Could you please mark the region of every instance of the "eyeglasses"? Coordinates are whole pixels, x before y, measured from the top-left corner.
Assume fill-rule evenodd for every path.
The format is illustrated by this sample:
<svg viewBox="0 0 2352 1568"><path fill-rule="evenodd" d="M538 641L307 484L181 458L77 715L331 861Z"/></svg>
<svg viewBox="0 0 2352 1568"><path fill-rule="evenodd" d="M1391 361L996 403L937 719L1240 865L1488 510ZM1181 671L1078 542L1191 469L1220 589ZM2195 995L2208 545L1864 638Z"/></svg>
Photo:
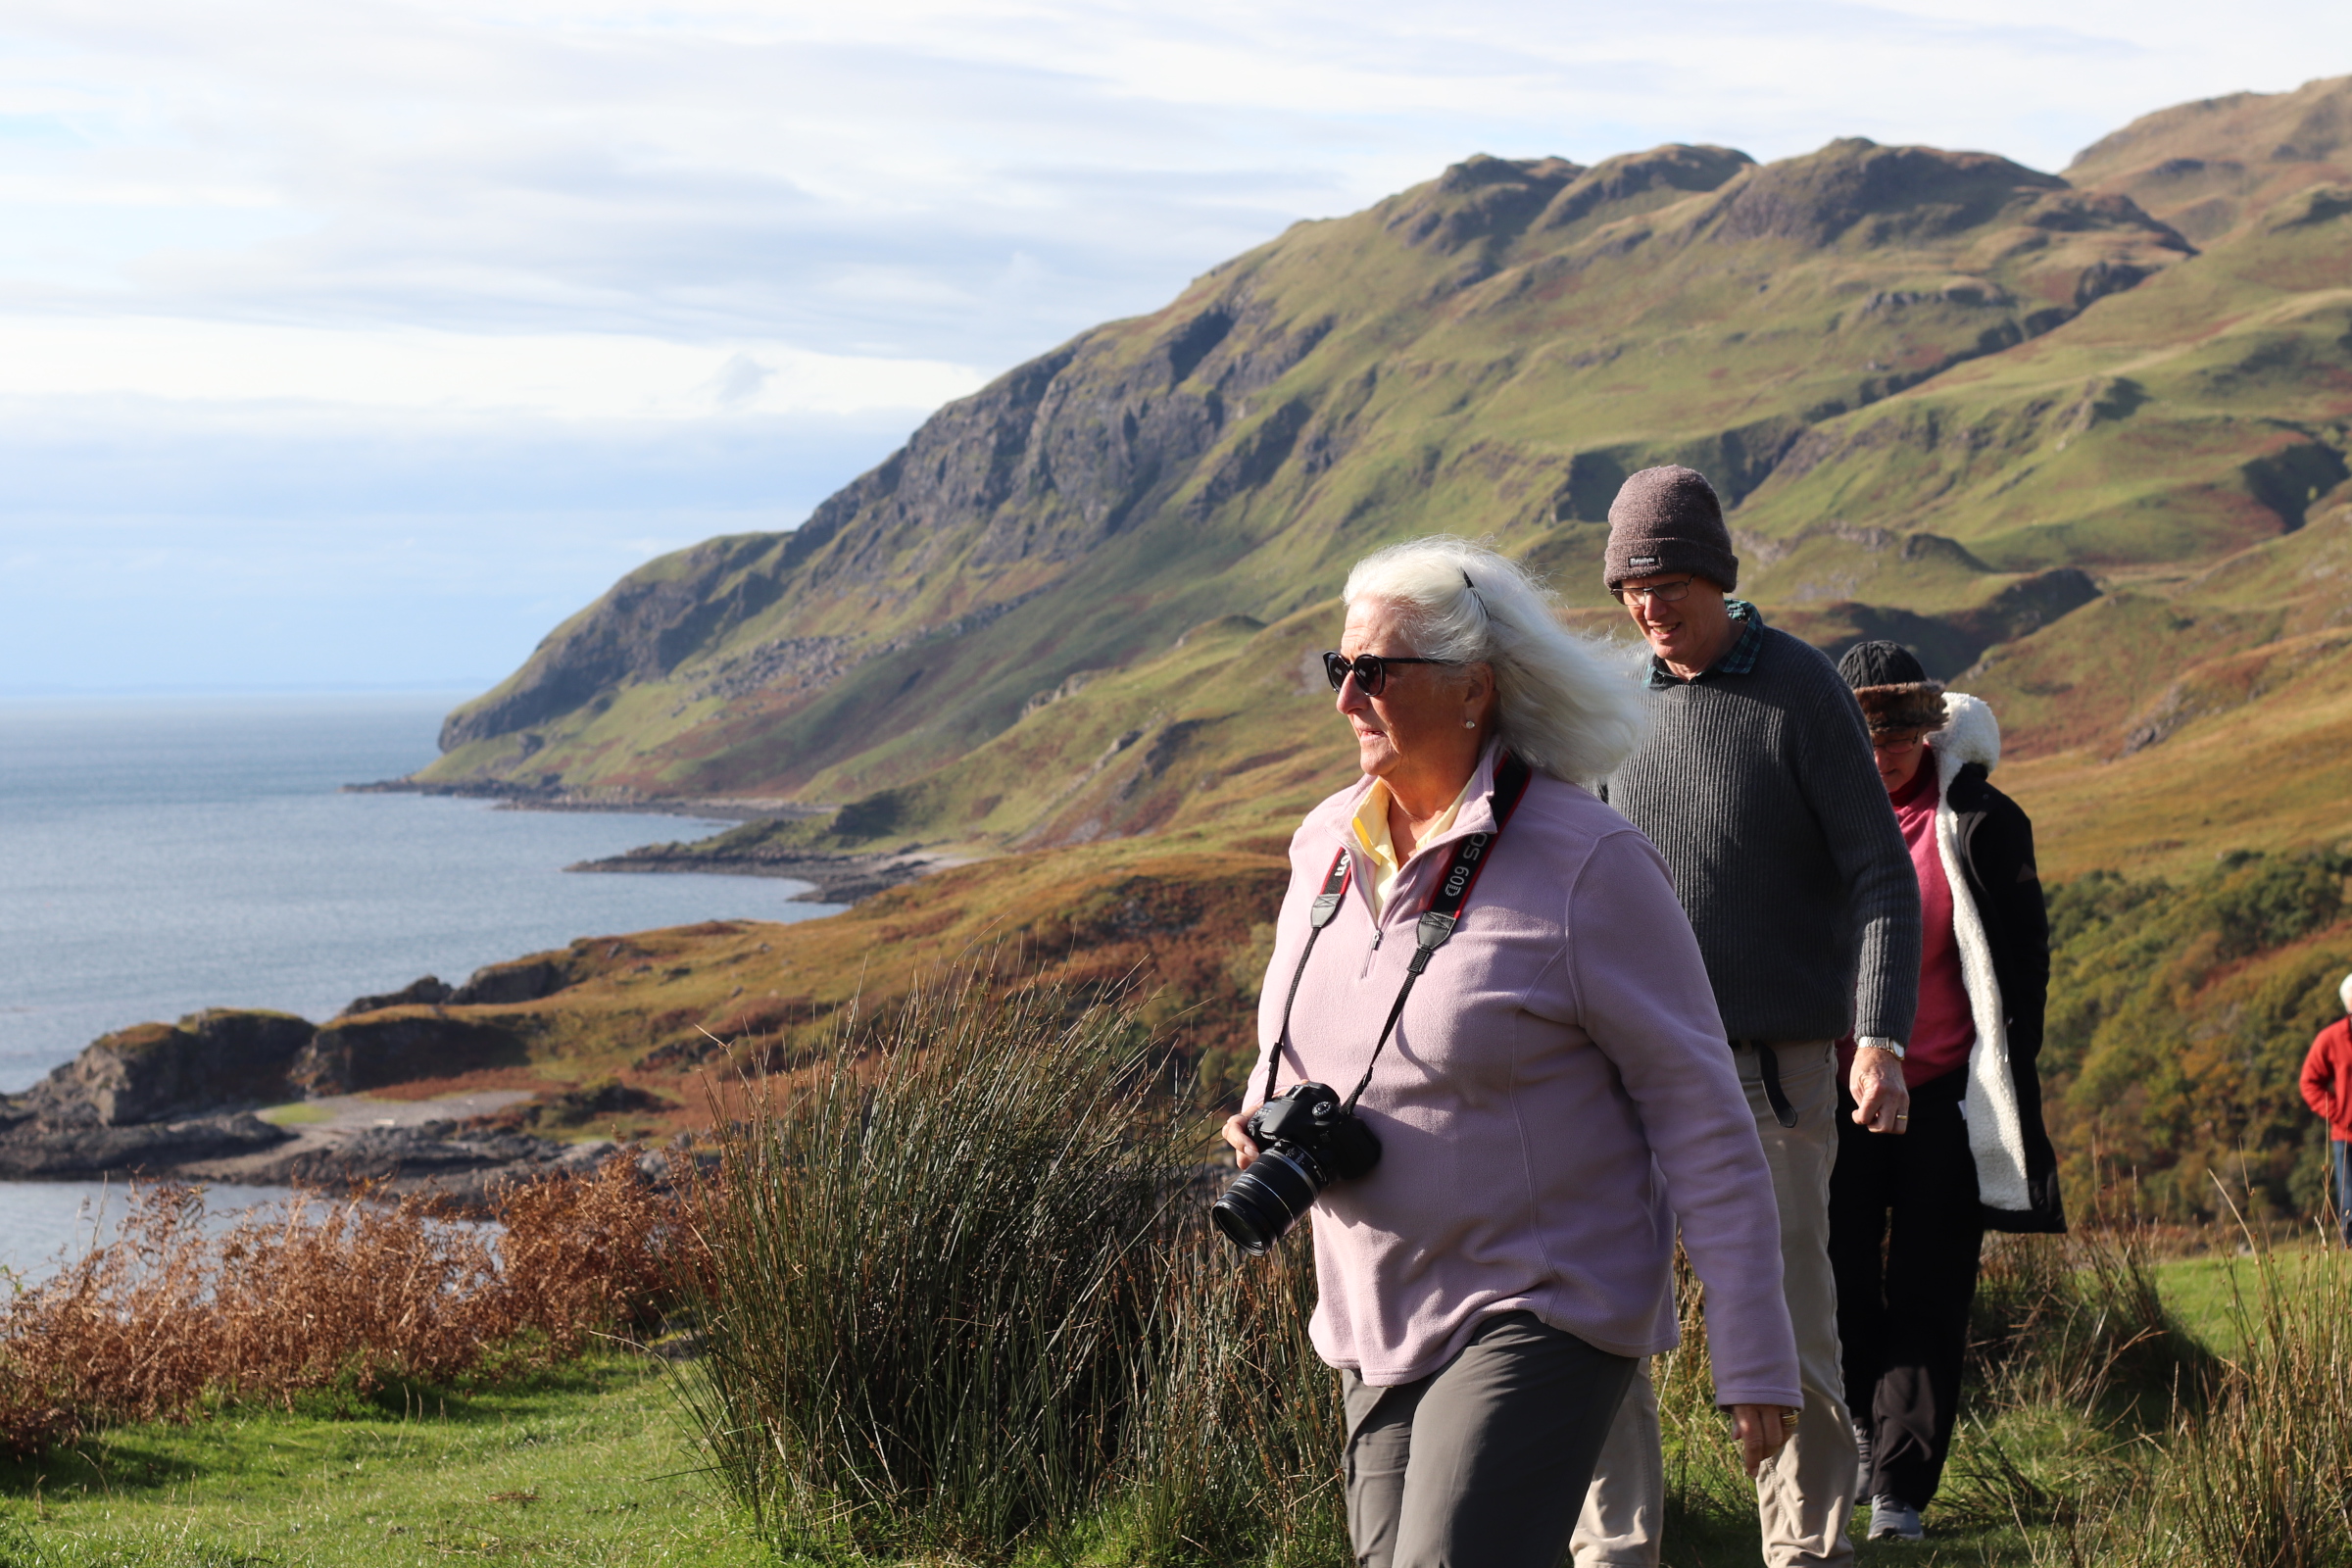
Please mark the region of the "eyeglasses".
<svg viewBox="0 0 2352 1568"><path fill-rule="evenodd" d="M1888 735L1873 734L1871 738L1874 750L1882 752L1902 753L1917 749L1926 738L1921 734L1901 735Z"/></svg>
<svg viewBox="0 0 2352 1568"><path fill-rule="evenodd" d="M1350 673L1354 675L1360 690L1367 696L1377 697L1386 689L1389 666L1400 664L1446 664L1451 661L1400 656L1358 655L1351 661L1335 651L1326 651L1322 657L1327 677L1333 690L1340 691Z"/></svg>
<svg viewBox="0 0 2352 1568"><path fill-rule="evenodd" d="M1679 581L1655 584L1645 588L1622 586L1610 589L1613 595L1621 604L1631 601L1636 602L1679 603L1686 597L1694 579L1688 577Z"/></svg>

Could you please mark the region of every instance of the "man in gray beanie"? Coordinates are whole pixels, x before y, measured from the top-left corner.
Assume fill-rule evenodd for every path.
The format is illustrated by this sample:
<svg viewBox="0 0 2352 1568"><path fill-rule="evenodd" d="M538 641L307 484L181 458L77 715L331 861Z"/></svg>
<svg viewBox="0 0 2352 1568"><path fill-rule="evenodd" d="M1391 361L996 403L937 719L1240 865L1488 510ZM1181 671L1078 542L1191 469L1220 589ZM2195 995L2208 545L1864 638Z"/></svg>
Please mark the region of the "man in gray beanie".
<svg viewBox="0 0 2352 1568"><path fill-rule="evenodd" d="M1732 597L1740 564L1714 489L1697 471L1669 465L1631 475L1610 510L1603 581L1629 612L1650 650L1651 732L1602 792L1663 853L1695 934L1775 1179L1787 1298L1798 1343L1805 1402L1788 1446L1756 1479L1765 1561L1777 1568L1845 1561L1857 1482L1857 1445L1846 1411L1828 1241L1829 1179L1838 1145L1837 1041L1850 1031L1858 1040L1851 1079L1855 1122L1875 1133L1900 1134L1909 1116L1899 1057L1915 1012L1921 940L1918 885L1855 700L1830 660L1807 644L1767 626L1754 606ZM1654 1391L1637 1377L1605 1446L1572 1548L1579 1568L1655 1568L1664 1485Z"/></svg>

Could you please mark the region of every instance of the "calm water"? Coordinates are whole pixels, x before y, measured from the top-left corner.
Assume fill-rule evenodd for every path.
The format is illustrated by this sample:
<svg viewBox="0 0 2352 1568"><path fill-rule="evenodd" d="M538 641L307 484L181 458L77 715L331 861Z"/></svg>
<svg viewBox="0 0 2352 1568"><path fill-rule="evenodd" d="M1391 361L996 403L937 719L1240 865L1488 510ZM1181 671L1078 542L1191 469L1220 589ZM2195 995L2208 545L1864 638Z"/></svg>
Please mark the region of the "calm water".
<svg viewBox="0 0 2352 1568"><path fill-rule="evenodd" d="M593 936L728 916L791 921L830 911L789 900L804 885L762 878L564 874L562 866L653 841L697 838L716 825L672 816L502 811L480 802L336 793L341 784L402 776L431 760L440 718L464 694L421 696L0 703L0 1091L24 1089L104 1031L216 1005L270 1006L323 1020L358 995L393 990L427 972L456 983L480 964ZM63 1238L86 1189L0 1184L0 1250L22 1259L17 1235Z"/></svg>
<svg viewBox="0 0 2352 1568"><path fill-rule="evenodd" d="M97 1240L115 1240L126 1207L124 1184L92 1181L33 1184L0 1183L0 1267L24 1283L34 1283L54 1273L63 1262L81 1256ZM293 1196L293 1189L278 1187L215 1188L206 1194L205 1228L216 1235L232 1224L254 1205L283 1201Z"/></svg>

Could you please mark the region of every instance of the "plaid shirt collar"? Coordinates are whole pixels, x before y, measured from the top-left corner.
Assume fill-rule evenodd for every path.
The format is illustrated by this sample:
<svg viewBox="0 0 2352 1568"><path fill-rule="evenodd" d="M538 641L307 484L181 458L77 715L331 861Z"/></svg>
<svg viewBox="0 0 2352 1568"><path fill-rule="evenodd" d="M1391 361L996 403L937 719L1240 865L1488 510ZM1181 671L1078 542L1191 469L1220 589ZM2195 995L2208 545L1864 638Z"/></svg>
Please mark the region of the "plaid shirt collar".
<svg viewBox="0 0 2352 1568"><path fill-rule="evenodd" d="M1754 604L1735 598L1726 598L1726 607L1731 617L1743 628L1734 646L1696 678L1703 679L1713 675L1745 675L1752 672L1763 643L1765 623ZM1688 683L1672 671L1662 660L1653 654L1649 661L1646 687L1654 691Z"/></svg>

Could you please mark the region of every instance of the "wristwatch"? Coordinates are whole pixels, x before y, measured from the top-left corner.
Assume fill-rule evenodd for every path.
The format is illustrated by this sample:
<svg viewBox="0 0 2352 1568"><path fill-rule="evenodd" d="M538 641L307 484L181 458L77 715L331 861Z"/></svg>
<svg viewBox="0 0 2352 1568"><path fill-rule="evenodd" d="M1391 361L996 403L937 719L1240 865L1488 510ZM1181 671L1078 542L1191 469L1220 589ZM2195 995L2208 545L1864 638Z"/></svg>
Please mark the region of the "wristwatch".
<svg viewBox="0 0 2352 1568"><path fill-rule="evenodd" d="M1901 1042L1888 1038L1864 1036L1857 1039L1857 1047L1881 1050L1889 1054L1899 1060L1904 1058L1905 1049Z"/></svg>

